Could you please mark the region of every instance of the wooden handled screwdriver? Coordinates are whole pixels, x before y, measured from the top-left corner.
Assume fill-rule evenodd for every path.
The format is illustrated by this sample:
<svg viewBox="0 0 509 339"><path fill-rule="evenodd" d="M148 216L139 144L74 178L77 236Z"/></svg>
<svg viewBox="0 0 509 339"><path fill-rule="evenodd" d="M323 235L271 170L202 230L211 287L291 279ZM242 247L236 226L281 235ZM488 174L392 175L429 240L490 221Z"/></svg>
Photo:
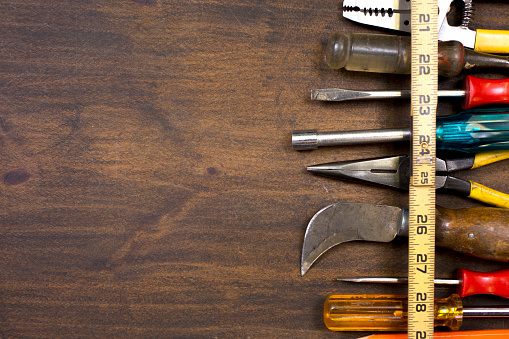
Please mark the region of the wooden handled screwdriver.
<svg viewBox="0 0 509 339"><path fill-rule="evenodd" d="M479 294L490 294L499 296L505 298L509 298L509 268L491 272L477 272L462 268L458 269L457 279L435 279L434 283L437 284L458 285L456 293L461 297ZM375 277L361 277L345 278L341 277L334 280L338 281L368 283L407 283L409 278Z"/></svg>
<svg viewBox="0 0 509 339"><path fill-rule="evenodd" d="M336 32L330 36L326 49L326 61L330 68L335 69L344 68L351 71L403 74L410 74L411 68L411 38L407 36L365 33L355 33L345 34L341 32ZM450 77L458 76L462 70L476 68L494 68L509 69L509 57L477 52L466 48L458 41L439 41L438 46L438 73L443 76Z"/></svg>

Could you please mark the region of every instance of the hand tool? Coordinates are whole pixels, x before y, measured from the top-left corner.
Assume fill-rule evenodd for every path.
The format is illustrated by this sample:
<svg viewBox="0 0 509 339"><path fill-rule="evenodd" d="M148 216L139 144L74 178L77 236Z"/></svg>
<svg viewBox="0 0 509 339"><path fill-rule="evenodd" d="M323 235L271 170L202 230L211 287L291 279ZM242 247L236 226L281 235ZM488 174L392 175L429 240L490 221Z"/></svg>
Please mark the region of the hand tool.
<svg viewBox="0 0 509 339"><path fill-rule="evenodd" d="M462 109L467 109L490 104L509 104L509 79L486 79L470 76L466 76L464 83L464 90L438 90L438 97L464 97L465 99L462 104ZM410 98L410 90L376 91L351 90L335 88L327 89L315 89L311 91L311 100L324 101L342 101L372 99L397 98Z"/></svg>
<svg viewBox="0 0 509 339"><path fill-rule="evenodd" d="M408 236L408 209L390 206L359 203L335 203L324 208L315 214L310 221L307 227L304 238L301 261L301 274L304 275L316 260L329 249L344 242L357 241L390 242L397 236ZM468 255L490 260L509 262L509 210L489 207L480 207L457 209L448 209L436 206L436 245ZM420 226L418 232L427 232L426 226Z"/></svg>
<svg viewBox="0 0 509 339"><path fill-rule="evenodd" d="M407 331L408 320L407 315L408 308L407 295L386 295L364 294L360 295L342 294L333 294L328 296L324 304L324 322L328 329L335 331ZM485 307L464 307L461 299L456 293L446 298L439 298L435 299L434 320L434 326L445 326L457 331L461 327L463 318L509 317L509 306Z"/></svg>
<svg viewBox="0 0 509 339"><path fill-rule="evenodd" d="M503 112L500 110L479 109L451 115L437 117L436 128L436 141L438 150L450 150L468 152L472 153L485 151L509 149L509 112L497 114L482 114L480 113ZM363 144L387 142L397 142L410 140L412 135L410 128L402 129L385 129L350 131L319 132L315 130L293 131L292 136L292 145L294 149L299 150L315 149L321 146L330 146Z"/></svg>
<svg viewBox="0 0 509 339"><path fill-rule="evenodd" d="M333 162L308 166L306 171L328 177L364 182L376 184L404 190L409 190L412 158L408 155L393 156L346 161ZM486 152L449 159L436 158L436 165L435 188L449 191L498 207L509 208L509 195L492 189L472 181L460 179L447 174L461 170L476 168L509 158L509 150Z"/></svg>
<svg viewBox="0 0 509 339"><path fill-rule="evenodd" d="M341 32L335 32L330 36L326 49L326 63L333 69L344 68L351 71L357 71L383 73L410 74L411 70L411 38L407 36L391 35L387 34L355 33L345 34ZM463 69L482 68L500 68L505 69L509 68L509 57L477 52L466 48L458 41L438 42L438 74L443 76L450 77L458 76Z"/></svg>
<svg viewBox="0 0 509 339"><path fill-rule="evenodd" d="M477 330L465 331L443 332L434 332L434 338L437 339L501 339L505 339L509 338L509 329L500 329L498 330ZM408 333L381 333L379 334L375 334L362 337L356 339L408 339Z"/></svg>
<svg viewBox="0 0 509 339"><path fill-rule="evenodd" d="M457 279L435 279L434 284L458 285L456 293L461 297L464 297L479 294L487 294L496 295L505 298L509 298L509 269L505 269L489 272L478 272L462 268L458 268ZM334 280L338 281L364 283L408 283L408 278L406 277L402 278L390 277L339 277Z"/></svg>
<svg viewBox="0 0 509 339"><path fill-rule="evenodd" d="M464 5L462 22L460 26L451 26L448 22L447 17L450 7L454 0L438 0L439 13L437 22L439 31L438 36L438 41L448 41L453 40L461 42L466 47L478 51L490 53L499 53L503 54L509 52L509 32L502 30L488 30L484 29L472 30L468 28L470 22L472 10L472 0L463 0ZM411 20L410 11L411 6L410 1L402 0L397 1L391 0L343 0L343 17L359 23L375 26L388 29L397 30L410 33L411 29L410 24Z"/></svg>

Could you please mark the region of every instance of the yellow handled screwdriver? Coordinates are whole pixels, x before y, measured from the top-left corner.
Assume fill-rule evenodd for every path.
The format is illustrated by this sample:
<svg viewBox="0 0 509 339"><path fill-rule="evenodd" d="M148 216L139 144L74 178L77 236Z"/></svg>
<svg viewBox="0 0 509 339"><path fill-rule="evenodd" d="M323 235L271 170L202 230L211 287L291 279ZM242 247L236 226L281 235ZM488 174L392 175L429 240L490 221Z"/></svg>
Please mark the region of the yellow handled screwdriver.
<svg viewBox="0 0 509 339"><path fill-rule="evenodd" d="M472 330L468 331L446 332L436 332L433 334L433 338L450 339L468 339L466 338L475 339L505 339L509 338L509 329L500 329L496 330ZM379 334L374 334L362 337L356 339L408 339L408 333L381 333Z"/></svg>
<svg viewBox="0 0 509 339"><path fill-rule="evenodd" d="M335 331L407 331L408 323L408 295L370 295L332 294L326 300L324 306L324 322L328 329ZM485 307L463 307L461 299L456 293L446 298L436 298L434 310L435 326L445 326L455 330L459 329L464 318L509 317L509 306Z"/></svg>

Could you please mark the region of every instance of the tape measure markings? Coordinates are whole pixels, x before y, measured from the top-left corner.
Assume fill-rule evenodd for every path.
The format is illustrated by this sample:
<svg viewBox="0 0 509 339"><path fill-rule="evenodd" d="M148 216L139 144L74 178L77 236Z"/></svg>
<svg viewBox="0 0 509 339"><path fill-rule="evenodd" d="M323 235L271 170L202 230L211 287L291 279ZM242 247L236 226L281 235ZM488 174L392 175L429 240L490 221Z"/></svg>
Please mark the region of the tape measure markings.
<svg viewBox="0 0 509 339"><path fill-rule="evenodd" d="M436 148L436 116L438 72L438 57L437 31L438 5L436 0L412 0L411 9L412 44L411 95L412 117L413 124L412 131L412 177L409 196L409 255L408 318L408 339L429 339L433 337L434 323L435 214L435 170Z"/></svg>

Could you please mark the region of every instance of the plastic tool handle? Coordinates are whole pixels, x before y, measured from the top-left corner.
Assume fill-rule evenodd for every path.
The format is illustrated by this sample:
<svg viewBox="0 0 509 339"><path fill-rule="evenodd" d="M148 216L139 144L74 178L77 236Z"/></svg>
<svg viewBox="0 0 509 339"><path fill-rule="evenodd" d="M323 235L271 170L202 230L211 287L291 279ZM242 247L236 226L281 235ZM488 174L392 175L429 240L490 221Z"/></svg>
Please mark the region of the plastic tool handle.
<svg viewBox="0 0 509 339"><path fill-rule="evenodd" d="M448 332L434 332L433 338L438 339L438 338L445 339L505 339L509 338L509 329L502 329L500 330L479 330ZM382 333L380 334L375 334L363 337L358 339L408 339L408 334L404 333Z"/></svg>
<svg viewBox="0 0 509 339"><path fill-rule="evenodd" d="M437 246L444 247L468 255L490 260L509 262L509 210L489 207L480 207L457 209L448 209L437 206L436 221L436 240Z"/></svg>
<svg viewBox="0 0 509 339"><path fill-rule="evenodd" d="M490 53L494 53L505 54L509 53L509 31L501 30L490 30L478 29L476 32L476 40L474 48L475 51Z"/></svg>
<svg viewBox="0 0 509 339"><path fill-rule="evenodd" d="M506 298L509 298L509 269L505 269L489 272L477 272L462 268L459 267L457 277L461 282L457 289L457 294L462 297L479 294L491 294Z"/></svg>
<svg viewBox="0 0 509 339"><path fill-rule="evenodd" d="M468 181L470 184L470 193L468 197L490 205L502 208L509 208L509 195L495 190L480 184L472 181Z"/></svg>
<svg viewBox="0 0 509 339"><path fill-rule="evenodd" d="M473 169L504 160L509 159L509 151L505 150L500 150L496 151L484 152L475 154L473 166L469 169Z"/></svg>
<svg viewBox="0 0 509 339"><path fill-rule="evenodd" d="M326 300L324 306L324 322L328 329L335 331L407 331L408 323L408 295L350 295L332 294ZM435 298L435 326L447 326L454 330L458 330L462 323L463 315L462 313L463 309L461 300L458 295L454 294L447 298Z"/></svg>
<svg viewBox="0 0 509 339"><path fill-rule="evenodd" d="M505 104L509 103L509 79L487 79L470 76L466 76L464 84L465 92L465 99L462 106L465 109L473 108L478 106L492 104Z"/></svg>
<svg viewBox="0 0 509 339"><path fill-rule="evenodd" d="M446 150L456 150L474 153L498 150L509 150L509 115L507 111L488 109L469 110L463 113L446 116L441 116L437 117L437 126L436 131L437 149ZM481 114L483 113L495 113L493 114Z"/></svg>

